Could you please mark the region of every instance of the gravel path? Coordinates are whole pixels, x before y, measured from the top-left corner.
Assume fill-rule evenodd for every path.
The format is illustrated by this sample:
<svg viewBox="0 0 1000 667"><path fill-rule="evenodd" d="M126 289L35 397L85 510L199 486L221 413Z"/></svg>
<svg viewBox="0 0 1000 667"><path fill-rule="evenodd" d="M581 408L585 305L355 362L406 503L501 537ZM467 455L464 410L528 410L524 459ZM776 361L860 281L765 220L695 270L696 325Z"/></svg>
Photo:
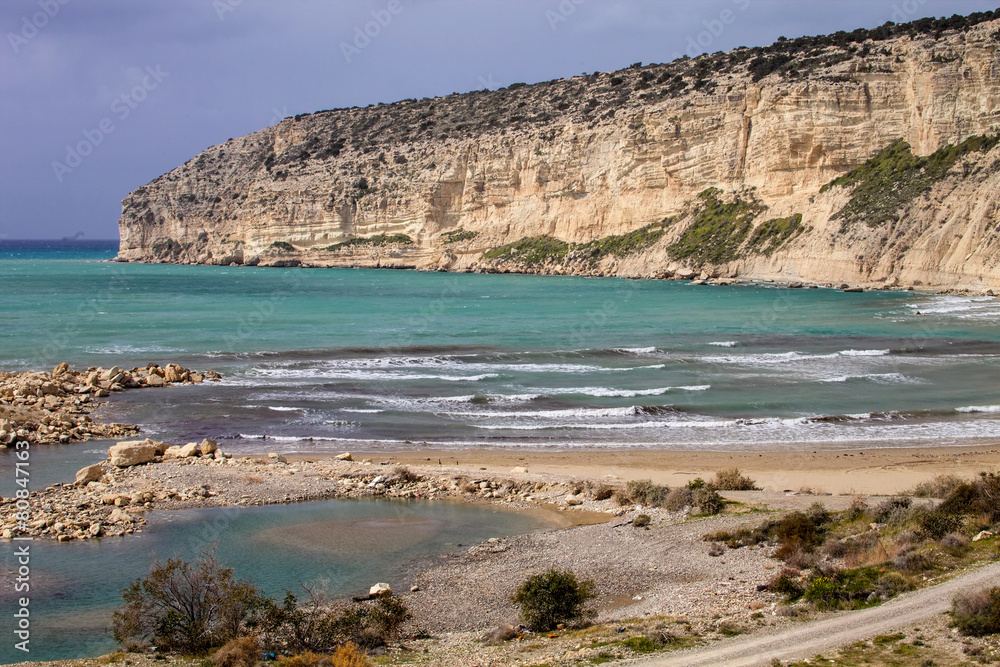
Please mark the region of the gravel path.
<svg viewBox="0 0 1000 667"><path fill-rule="evenodd" d="M912 624L942 613L950 608L952 597L960 591L974 590L1000 583L1000 563L993 563L934 586L901 596L879 607L858 611L840 613L826 619L774 632L748 636L722 642L708 649L689 651L638 664L650 667L690 667L724 665L731 667L751 667L759 665L770 665L773 659L800 659L883 634L889 634Z"/></svg>

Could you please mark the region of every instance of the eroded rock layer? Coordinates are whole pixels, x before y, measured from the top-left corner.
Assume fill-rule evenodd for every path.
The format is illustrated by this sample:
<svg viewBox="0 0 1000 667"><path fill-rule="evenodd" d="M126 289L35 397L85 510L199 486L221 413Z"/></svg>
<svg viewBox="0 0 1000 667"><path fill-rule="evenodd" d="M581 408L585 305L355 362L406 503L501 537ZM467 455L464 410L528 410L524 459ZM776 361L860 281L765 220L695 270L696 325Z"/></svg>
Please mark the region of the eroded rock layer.
<svg viewBox="0 0 1000 667"><path fill-rule="evenodd" d="M299 116L214 147L125 197L120 224L122 261L299 266L356 266L594 274L645 277L704 275L720 277L982 289L1000 286L997 240L1000 199L1000 149L992 139L1000 128L1000 20L991 13L779 42L774 45L537 84Z"/></svg>

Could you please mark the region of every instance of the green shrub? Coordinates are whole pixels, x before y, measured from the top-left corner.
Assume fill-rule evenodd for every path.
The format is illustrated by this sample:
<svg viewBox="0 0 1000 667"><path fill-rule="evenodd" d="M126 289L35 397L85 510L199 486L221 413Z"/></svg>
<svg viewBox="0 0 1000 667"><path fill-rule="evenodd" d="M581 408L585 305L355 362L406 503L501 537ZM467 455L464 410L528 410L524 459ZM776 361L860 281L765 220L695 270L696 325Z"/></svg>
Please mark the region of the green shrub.
<svg viewBox="0 0 1000 667"><path fill-rule="evenodd" d="M911 499L907 497L900 497L885 499L875 507L872 512L872 516L875 522L879 523L894 524L899 524L905 522L910 516L909 509L912 503Z"/></svg>
<svg viewBox="0 0 1000 667"><path fill-rule="evenodd" d="M274 241L270 246L270 248L276 250L284 252L291 252L295 250L294 246L288 242L280 241Z"/></svg>
<svg viewBox="0 0 1000 667"><path fill-rule="evenodd" d="M651 522L651 517L646 514L639 514L633 519L632 523L633 527L637 528L641 528L648 527Z"/></svg>
<svg viewBox="0 0 1000 667"><path fill-rule="evenodd" d="M751 229L753 219L765 209L758 201L746 201L738 197L731 202L725 203L720 199L721 189L709 188L698 195L701 205L693 221L685 230L677 241L668 247L668 251L672 258L679 260L688 260L697 265L708 263L719 264L738 259L741 255L741 248Z"/></svg>
<svg viewBox="0 0 1000 667"><path fill-rule="evenodd" d="M378 247L395 244L404 245L411 245L415 242L408 235L400 233L388 235L383 233L369 237L360 237L352 238L348 240L322 248L325 251L337 251L356 246L374 246Z"/></svg>
<svg viewBox="0 0 1000 667"><path fill-rule="evenodd" d="M690 488L684 487L677 487L670 491L665 501L664 508L670 511L678 511L682 510L686 507L693 505L694 492Z"/></svg>
<svg viewBox="0 0 1000 667"><path fill-rule="evenodd" d="M553 261L562 261L566 256L570 247L567 243L549 236L525 237L515 242L494 248L482 254L484 259L513 261L527 265L538 265Z"/></svg>
<svg viewBox="0 0 1000 667"><path fill-rule="evenodd" d="M961 634L968 636L982 636L1000 633L1000 587L994 587L987 590L983 590L970 593L956 595L953 600L952 607L952 625L958 629Z"/></svg>
<svg viewBox="0 0 1000 667"><path fill-rule="evenodd" d="M446 245L472 239L478 237L478 232L469 230L465 230L460 228L460 229L444 232L440 235L443 237L443 245Z"/></svg>
<svg viewBox="0 0 1000 667"><path fill-rule="evenodd" d="M922 531L932 538L939 539L961 527L961 519L957 516L939 508L935 510L925 513L920 518L920 526Z"/></svg>
<svg viewBox="0 0 1000 667"><path fill-rule="evenodd" d="M743 475L738 468L730 468L717 471L711 485L714 489L721 490L744 491L747 490L758 490L755 481Z"/></svg>
<svg viewBox="0 0 1000 667"><path fill-rule="evenodd" d="M786 601L793 601L799 599L805 593L805 588L798 579L794 571L786 568L781 571L778 575L767 584L768 590L785 597Z"/></svg>
<svg viewBox="0 0 1000 667"><path fill-rule="evenodd" d="M705 487L694 491L692 497L692 502L696 513L703 515L715 515L722 511L725 505L725 500L712 488Z"/></svg>
<svg viewBox="0 0 1000 667"><path fill-rule="evenodd" d="M557 624L575 622L592 614L585 607L587 601L594 597L594 584L591 580L579 582L574 572L552 569L545 573L530 576L517 590L513 600L520 605L523 619L534 630L539 632L554 628Z"/></svg>
<svg viewBox="0 0 1000 667"><path fill-rule="evenodd" d="M774 528L774 535L780 544L774 556L785 559L798 552L811 552L823 541L823 525L812 517L800 512L794 512L781 519Z"/></svg>
<svg viewBox="0 0 1000 667"><path fill-rule="evenodd" d="M632 480L627 482L625 489L621 490L620 500L625 499L627 504L637 504L652 507L660 507L664 506L667 500L670 490L668 486L655 484L650 480Z"/></svg>
<svg viewBox="0 0 1000 667"><path fill-rule="evenodd" d="M875 605L879 596L877 589L880 573L877 567L863 567L836 572L828 576L818 576L811 580L803 596L806 600L814 603L818 609L854 609Z"/></svg>
<svg viewBox="0 0 1000 667"><path fill-rule="evenodd" d="M643 250L657 242L666 232L669 225L673 222L673 218L665 218L662 222L650 224L626 234L603 237L572 248L575 255L595 260L611 255L618 257L625 257L633 253Z"/></svg>
<svg viewBox="0 0 1000 667"><path fill-rule="evenodd" d="M795 214L788 217L768 220L757 226L747 243L747 250L754 253L769 256L782 245L792 238L802 233L805 229L801 214Z"/></svg>
<svg viewBox="0 0 1000 667"><path fill-rule="evenodd" d="M935 182L944 177L955 163L967 154L974 152L987 152L1000 142L1000 135L988 136L971 136L957 145L948 144L927 157L914 156L908 143L901 139L882 150L864 164L839 177L826 186L821 191L836 186L853 188L850 201L831 217L843 221L843 230L857 222L864 222L871 228L896 219L898 211L905 205L929 191Z"/></svg>
<svg viewBox="0 0 1000 667"><path fill-rule="evenodd" d="M399 599L392 597L382 597L372 601L367 601L354 604L345 609L334 622L333 626L340 637L341 643L351 642L362 648L369 649L381 646L397 636L401 626L413 616Z"/></svg>
<svg viewBox="0 0 1000 667"><path fill-rule="evenodd" d="M962 478L954 475L938 475L932 480L918 483L908 494L912 496L922 498L946 498L957 487L963 483Z"/></svg>
<svg viewBox="0 0 1000 667"><path fill-rule="evenodd" d="M622 641L621 645L626 647L637 653L652 653L662 648L663 644L647 636L632 637Z"/></svg>
<svg viewBox="0 0 1000 667"><path fill-rule="evenodd" d="M151 643L166 652L179 652L198 655L232 640L249 634L248 627L255 611L262 603L263 597L249 582L234 579L232 568L221 568L212 554L204 554L192 564L175 558L163 563L154 560L147 577L135 581L122 591L123 605L113 612L112 629L115 641L123 645L127 643Z"/></svg>

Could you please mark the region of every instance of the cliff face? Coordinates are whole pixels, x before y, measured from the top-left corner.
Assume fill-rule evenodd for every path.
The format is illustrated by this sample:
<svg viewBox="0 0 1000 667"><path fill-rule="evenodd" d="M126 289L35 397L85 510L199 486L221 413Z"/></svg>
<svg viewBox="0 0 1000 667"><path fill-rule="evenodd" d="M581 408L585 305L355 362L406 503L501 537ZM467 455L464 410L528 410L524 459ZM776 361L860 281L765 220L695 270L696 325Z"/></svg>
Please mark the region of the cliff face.
<svg viewBox="0 0 1000 667"><path fill-rule="evenodd" d="M119 260L333 266L391 266L461 270L520 270L634 276L696 275L846 283L921 283L928 286L980 288L1000 286L1000 258L994 248L1000 204L1000 148L986 140L907 173L927 181L908 198L892 199L900 183L879 176L889 157L842 185L824 188L901 139L910 145L901 157L913 161L977 135L990 135L1000 130L1000 19L952 29L918 30L867 39L805 38L763 49L751 49L533 85L300 116L215 147L134 192L123 201ZM524 246L496 248L533 237L552 237L556 250L528 260ZM652 225L630 241L612 238Z"/></svg>

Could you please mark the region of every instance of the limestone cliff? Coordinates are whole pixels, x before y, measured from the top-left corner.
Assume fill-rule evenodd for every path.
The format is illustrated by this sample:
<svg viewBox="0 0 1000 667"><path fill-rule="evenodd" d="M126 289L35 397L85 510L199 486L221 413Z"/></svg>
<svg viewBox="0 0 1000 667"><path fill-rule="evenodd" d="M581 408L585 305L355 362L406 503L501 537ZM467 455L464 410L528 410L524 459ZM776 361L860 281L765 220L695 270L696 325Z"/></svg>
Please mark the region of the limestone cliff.
<svg viewBox="0 0 1000 667"><path fill-rule="evenodd" d="M989 137L1000 130L1000 10L992 13L782 41L774 45L529 85L303 115L217 146L126 196L120 221L120 260L226 264L367 266L667 277L695 275L865 284L902 283L978 289L1000 286L1000 256L995 249L1000 227L1000 149Z"/></svg>

